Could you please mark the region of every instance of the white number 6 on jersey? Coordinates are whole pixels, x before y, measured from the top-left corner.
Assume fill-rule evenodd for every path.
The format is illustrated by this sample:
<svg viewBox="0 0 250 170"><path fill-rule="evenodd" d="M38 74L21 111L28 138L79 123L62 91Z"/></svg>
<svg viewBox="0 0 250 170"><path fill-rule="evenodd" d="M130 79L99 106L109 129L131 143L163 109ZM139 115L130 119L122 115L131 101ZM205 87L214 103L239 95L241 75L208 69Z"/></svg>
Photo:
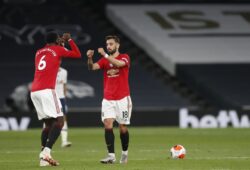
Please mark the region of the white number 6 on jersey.
<svg viewBox="0 0 250 170"><path fill-rule="evenodd" d="M38 66L38 70L42 70L45 69L46 65L46 61L44 60L45 56L46 55L42 56L39 62Z"/></svg>

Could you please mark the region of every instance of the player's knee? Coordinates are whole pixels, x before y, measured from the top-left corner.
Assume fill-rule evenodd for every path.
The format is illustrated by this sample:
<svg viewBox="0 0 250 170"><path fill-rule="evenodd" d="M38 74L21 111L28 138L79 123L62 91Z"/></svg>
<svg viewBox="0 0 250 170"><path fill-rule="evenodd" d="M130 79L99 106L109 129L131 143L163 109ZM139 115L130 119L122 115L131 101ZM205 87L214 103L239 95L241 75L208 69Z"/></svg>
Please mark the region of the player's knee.
<svg viewBox="0 0 250 170"><path fill-rule="evenodd" d="M105 129L109 129L113 128L113 119L105 119L104 121L104 125Z"/></svg>
<svg viewBox="0 0 250 170"><path fill-rule="evenodd" d="M64 124L64 119L65 118L61 117L59 118L58 118L56 122L56 126L61 129L63 128Z"/></svg>
<svg viewBox="0 0 250 170"><path fill-rule="evenodd" d="M108 123L104 123L104 128L107 129L112 129L113 128L113 124Z"/></svg>
<svg viewBox="0 0 250 170"><path fill-rule="evenodd" d="M58 128L62 129L64 125L64 122L57 122L56 125Z"/></svg>
<svg viewBox="0 0 250 170"><path fill-rule="evenodd" d="M126 133L128 130L126 125L119 125L120 133Z"/></svg>

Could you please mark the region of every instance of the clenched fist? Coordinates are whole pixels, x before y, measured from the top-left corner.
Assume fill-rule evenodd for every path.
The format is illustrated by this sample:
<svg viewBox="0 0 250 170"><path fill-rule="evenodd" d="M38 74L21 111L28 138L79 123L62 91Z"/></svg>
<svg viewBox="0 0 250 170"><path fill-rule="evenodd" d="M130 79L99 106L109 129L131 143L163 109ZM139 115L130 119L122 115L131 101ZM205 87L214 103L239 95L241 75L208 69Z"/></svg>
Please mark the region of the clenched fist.
<svg viewBox="0 0 250 170"><path fill-rule="evenodd" d="M88 50L87 53L86 53L88 58L92 58L94 54L94 50Z"/></svg>
<svg viewBox="0 0 250 170"><path fill-rule="evenodd" d="M71 34L69 33L64 33L62 37L65 41L69 41L67 40L71 39Z"/></svg>

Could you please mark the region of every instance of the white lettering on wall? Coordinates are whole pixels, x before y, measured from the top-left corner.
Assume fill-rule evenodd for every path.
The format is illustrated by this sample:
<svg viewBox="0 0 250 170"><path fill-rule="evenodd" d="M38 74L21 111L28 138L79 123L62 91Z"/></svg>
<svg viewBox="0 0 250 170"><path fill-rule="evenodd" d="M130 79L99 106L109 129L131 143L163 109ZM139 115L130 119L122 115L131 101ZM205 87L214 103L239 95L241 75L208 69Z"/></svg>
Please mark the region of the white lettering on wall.
<svg viewBox="0 0 250 170"><path fill-rule="evenodd" d="M19 124L16 117L3 118L5 117L0 117L0 131L9 131L7 130L22 131L27 130L28 127L31 119L28 117L23 117L20 119L20 123Z"/></svg>
<svg viewBox="0 0 250 170"><path fill-rule="evenodd" d="M190 114L189 115L188 109L184 108L179 110L179 124L180 128L189 128L187 127L196 128L226 128L230 126L230 125L235 128L248 128L250 127L250 123L249 118L247 115L238 115L236 111L235 110L231 110L227 111L223 110L219 111L218 116L207 114L206 116L206 114L199 118L197 116Z"/></svg>

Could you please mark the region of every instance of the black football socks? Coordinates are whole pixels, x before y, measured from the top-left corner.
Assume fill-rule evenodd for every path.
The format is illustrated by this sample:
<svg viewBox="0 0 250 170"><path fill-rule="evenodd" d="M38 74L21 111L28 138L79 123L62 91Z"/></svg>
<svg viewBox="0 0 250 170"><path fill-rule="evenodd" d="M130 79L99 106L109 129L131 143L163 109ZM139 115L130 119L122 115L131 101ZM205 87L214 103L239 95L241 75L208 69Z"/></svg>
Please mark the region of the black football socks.
<svg viewBox="0 0 250 170"><path fill-rule="evenodd" d="M114 153L114 141L115 139L112 127L111 129L105 129L105 139L107 147L109 153Z"/></svg>
<svg viewBox="0 0 250 170"><path fill-rule="evenodd" d="M125 133L120 133L120 137L122 146L122 150L125 151L129 150L128 149L129 143L129 134L127 130Z"/></svg>
<svg viewBox="0 0 250 170"><path fill-rule="evenodd" d="M48 135L48 139L46 143L46 147L50 148L51 150L52 148L52 147L56 141L59 136L61 132L62 127L61 123L60 123L57 121L55 121L52 126L50 131Z"/></svg>
<svg viewBox="0 0 250 170"><path fill-rule="evenodd" d="M49 128L44 128L42 131L41 135L41 139L42 151L45 146L47 141L47 140L49 132Z"/></svg>

